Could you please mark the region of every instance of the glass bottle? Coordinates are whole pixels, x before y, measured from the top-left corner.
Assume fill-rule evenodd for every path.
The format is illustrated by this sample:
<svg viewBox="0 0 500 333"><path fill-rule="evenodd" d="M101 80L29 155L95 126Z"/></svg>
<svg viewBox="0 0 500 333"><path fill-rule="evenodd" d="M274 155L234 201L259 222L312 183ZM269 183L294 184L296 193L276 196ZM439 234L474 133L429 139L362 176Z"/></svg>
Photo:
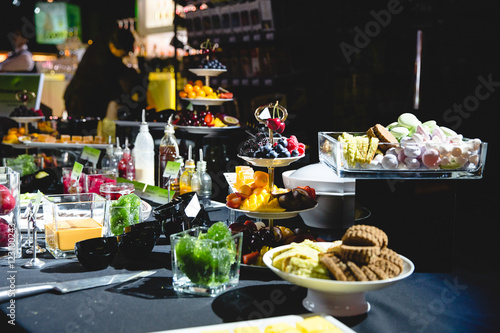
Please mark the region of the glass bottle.
<svg viewBox="0 0 500 333"><path fill-rule="evenodd" d="M122 158L119 162L118 167L118 171L119 177L124 178L131 181L135 180L135 167L133 158L132 158L130 149L128 146L128 139L127 137L125 143L125 147L123 150L123 154Z"/></svg>
<svg viewBox="0 0 500 333"><path fill-rule="evenodd" d="M172 161L179 162L175 160L180 157L178 144L175 135L175 131L173 126L171 122L172 120L172 115L171 115L165 128L164 135L160 141L159 150L159 161L158 165L159 169L158 176L159 180L158 183L160 188L166 188L169 178L167 177L163 177L163 174L168 161ZM170 180L172 186L174 179ZM178 186L179 178L176 181Z"/></svg>
<svg viewBox="0 0 500 333"><path fill-rule="evenodd" d="M171 179L170 182L170 190L175 192L174 193L173 197L176 197L180 195L180 179L184 170L184 161L182 157L183 156L177 156L174 161L180 163L179 173L178 171L177 177Z"/></svg>
<svg viewBox="0 0 500 333"><path fill-rule="evenodd" d="M202 204L206 207L210 206L211 202L210 197L212 193L212 180L210 176L207 171L207 162L203 160L203 151L204 150L200 149L200 158L197 164L197 171L200 181L200 186L198 191L198 195Z"/></svg>
<svg viewBox="0 0 500 333"><path fill-rule="evenodd" d="M120 141L119 137L116 137L116 147L114 149L114 154L118 162L122 159L123 153L123 149L121 148Z"/></svg>
<svg viewBox="0 0 500 333"><path fill-rule="evenodd" d="M180 193L181 195L189 192L193 192L198 191L199 187L199 178L197 174L196 175L195 163L191 156L191 151L192 147L189 145L188 154L188 158L185 163L185 167L184 171L181 176L180 181ZM195 181L193 181L193 177L195 177Z"/></svg>
<svg viewBox="0 0 500 333"><path fill-rule="evenodd" d="M106 154L103 158L101 162L101 166L102 170L106 171L110 171L116 175L118 175L118 160L116 156L114 154L114 150L113 145L111 142L106 148Z"/></svg>

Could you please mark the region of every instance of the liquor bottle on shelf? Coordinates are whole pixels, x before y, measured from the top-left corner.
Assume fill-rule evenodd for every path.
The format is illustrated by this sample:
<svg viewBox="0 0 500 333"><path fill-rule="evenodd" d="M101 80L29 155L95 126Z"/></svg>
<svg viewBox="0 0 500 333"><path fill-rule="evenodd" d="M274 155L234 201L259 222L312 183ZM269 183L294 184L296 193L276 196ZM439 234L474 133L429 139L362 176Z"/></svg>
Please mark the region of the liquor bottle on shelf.
<svg viewBox="0 0 500 333"><path fill-rule="evenodd" d="M134 159L132 158L130 148L128 147L129 143L128 142L128 138L126 138L125 141L125 147L123 150L123 155L118 165L118 171L119 177L124 178L131 181L135 180L135 170Z"/></svg>
<svg viewBox="0 0 500 333"><path fill-rule="evenodd" d="M159 151L159 161L158 165L159 169L158 176L158 183L160 187L165 188L167 187L168 178L163 176L166 166L168 161L173 161L178 162L176 158L180 157L178 144L175 135L175 130L172 124L172 115L171 115L165 128L164 135L160 142ZM171 186L173 180L170 180ZM177 180L177 186L178 184L178 178Z"/></svg>
<svg viewBox="0 0 500 333"><path fill-rule="evenodd" d="M206 207L211 205L210 197L212 193L212 180L210 176L207 171L207 162L203 160L203 150L204 149L200 148L199 153L199 160L197 163L197 171L200 181L200 187L198 191L198 195L202 204Z"/></svg>
<svg viewBox="0 0 500 333"><path fill-rule="evenodd" d="M138 181L150 185L155 185L154 176L154 161L155 147L153 138L149 131L149 128L145 116L145 109L142 112L142 121L140 125L140 129L134 144L134 159L136 179Z"/></svg>

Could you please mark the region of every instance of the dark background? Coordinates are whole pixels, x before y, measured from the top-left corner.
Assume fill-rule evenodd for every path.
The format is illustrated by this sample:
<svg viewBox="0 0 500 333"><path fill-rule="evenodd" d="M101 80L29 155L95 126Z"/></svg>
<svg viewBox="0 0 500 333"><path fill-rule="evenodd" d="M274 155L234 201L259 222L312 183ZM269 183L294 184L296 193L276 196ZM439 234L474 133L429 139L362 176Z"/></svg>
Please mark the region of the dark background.
<svg viewBox="0 0 500 333"><path fill-rule="evenodd" d="M370 222L383 228L394 241L394 247L416 262L418 270L439 270L453 261L459 262L458 267L474 270L493 271L493 258L498 252L495 230L498 219L498 176L494 173L498 162L498 121L500 86L499 55L498 51L500 14L498 0L472 2L463 0L425 1L400 0L401 13L392 16L390 21L349 63L338 46L343 42L353 45L357 27L364 30L366 24L374 20L371 11L385 10L390 1L273 1L276 30L275 45L287 54L288 72L277 78L275 87L267 88L267 93L284 93L287 97L287 108L290 114L286 132L294 134L310 147L308 163L317 162L317 131L364 131L376 123L387 125L404 112L414 112L421 121L433 119L441 125L451 127L466 137L477 137L489 143L485 174L481 180L443 180L394 182L382 180L357 180L357 199L373 212ZM94 38L114 20L135 15L135 1L83 0L70 2L81 6L83 42ZM489 97L481 101L476 108L460 117L460 123L445 118L446 112L476 94L480 76L495 82ZM416 37L417 29L423 30L422 72L419 110L412 110ZM22 0L20 8L14 8L9 1L2 1L2 30L15 25L21 16L32 17L33 1ZM235 96L239 99L243 117L248 116L247 102L262 91L235 89ZM32 40L29 47L36 52L55 52L55 46L38 45ZM9 50L6 32L0 34L0 49Z"/></svg>

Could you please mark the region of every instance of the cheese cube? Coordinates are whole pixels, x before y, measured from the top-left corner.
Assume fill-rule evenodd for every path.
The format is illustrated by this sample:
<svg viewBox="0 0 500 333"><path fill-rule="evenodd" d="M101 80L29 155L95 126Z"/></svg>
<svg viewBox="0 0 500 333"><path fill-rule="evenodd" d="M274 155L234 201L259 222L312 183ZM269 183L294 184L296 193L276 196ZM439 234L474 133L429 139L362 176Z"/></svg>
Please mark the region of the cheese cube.
<svg viewBox="0 0 500 333"><path fill-rule="evenodd" d="M299 333L301 332L289 324L283 323L275 323L277 324L272 324L266 327L264 331L264 333Z"/></svg>
<svg viewBox="0 0 500 333"><path fill-rule="evenodd" d="M251 326L247 327L239 327L234 329L234 333L261 333L260 329L258 327L254 327Z"/></svg>
<svg viewBox="0 0 500 333"><path fill-rule="evenodd" d="M320 316L314 316L306 318L302 321L297 322L296 325L297 329L302 333L317 333L330 332L332 333L337 332L341 333L341 330L333 324L324 318Z"/></svg>

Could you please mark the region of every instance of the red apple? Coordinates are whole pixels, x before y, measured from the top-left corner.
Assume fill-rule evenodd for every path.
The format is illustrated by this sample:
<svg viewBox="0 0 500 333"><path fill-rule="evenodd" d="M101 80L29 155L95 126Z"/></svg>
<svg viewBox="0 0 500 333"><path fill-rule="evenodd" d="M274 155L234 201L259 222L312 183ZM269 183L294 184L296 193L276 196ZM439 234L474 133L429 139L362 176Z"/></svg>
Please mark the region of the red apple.
<svg viewBox="0 0 500 333"><path fill-rule="evenodd" d="M8 214L14 210L16 202L14 197L11 193L10 190L3 185L0 185L0 215L4 215Z"/></svg>
<svg viewBox="0 0 500 333"><path fill-rule="evenodd" d="M0 247L8 247L8 240L9 228L10 228L8 223L5 219L1 218L0 219Z"/></svg>

